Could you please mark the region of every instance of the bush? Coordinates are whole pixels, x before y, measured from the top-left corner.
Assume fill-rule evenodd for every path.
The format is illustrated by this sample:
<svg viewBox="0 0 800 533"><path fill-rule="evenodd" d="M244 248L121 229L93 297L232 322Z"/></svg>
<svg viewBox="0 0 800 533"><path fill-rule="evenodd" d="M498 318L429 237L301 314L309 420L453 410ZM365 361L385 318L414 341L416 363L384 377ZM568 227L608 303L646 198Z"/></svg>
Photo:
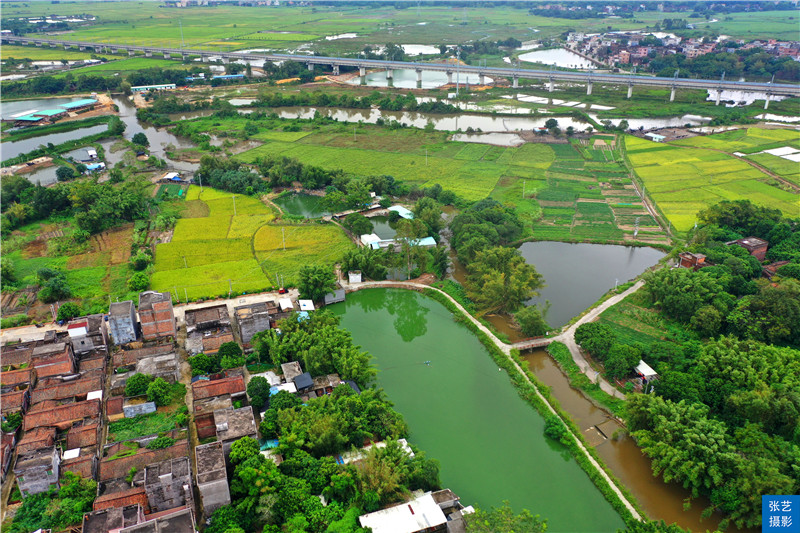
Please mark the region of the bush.
<svg viewBox="0 0 800 533"><path fill-rule="evenodd" d="M127 380L125 388L125 396L136 396L144 394L148 392L148 387L153 380L153 376L141 373L136 373Z"/></svg>
<svg viewBox="0 0 800 533"><path fill-rule="evenodd" d="M133 269L137 271L141 271L148 267L152 261L152 257L147 253L143 251L139 251L136 255L131 257L130 262Z"/></svg>
<svg viewBox="0 0 800 533"><path fill-rule="evenodd" d="M221 369L228 369L240 367L245 364L245 358L241 349L236 342L228 342L221 345L217 357L219 358Z"/></svg>
<svg viewBox="0 0 800 533"><path fill-rule="evenodd" d="M514 318L519 325L523 333L527 336L532 337L546 334L550 328L539 310L535 305L531 305L514 314Z"/></svg>
<svg viewBox="0 0 800 533"><path fill-rule="evenodd" d="M21 412L13 412L6 415L1 427L2 431L6 433L15 431L22 423L22 416Z"/></svg>
<svg viewBox="0 0 800 533"><path fill-rule="evenodd" d="M149 279L147 275L143 272L135 272L128 281L128 286L129 290L136 292L140 292L146 290L149 286Z"/></svg>
<svg viewBox="0 0 800 533"><path fill-rule="evenodd" d="M149 147L149 141L146 136L143 132L139 132L134 134L132 138L132 142L137 145L144 147Z"/></svg>
<svg viewBox="0 0 800 533"><path fill-rule="evenodd" d="M220 367L218 358L202 353L195 356L189 357L189 363L192 369L192 375L195 376L214 373L219 371Z"/></svg>
<svg viewBox="0 0 800 533"><path fill-rule="evenodd" d="M162 436L155 439L147 444L146 448L152 450L160 449L169 447L175 444L176 439L166 436Z"/></svg>
<svg viewBox="0 0 800 533"><path fill-rule="evenodd" d="M147 387L146 391L148 400L154 402L158 406L164 406L169 404L171 400L171 388L169 383L162 378L159 377L152 381Z"/></svg>
<svg viewBox="0 0 800 533"><path fill-rule="evenodd" d="M555 415L546 416L545 423L544 434L548 437L560 442L568 436L568 431L563 422Z"/></svg>
<svg viewBox="0 0 800 533"><path fill-rule="evenodd" d="M72 302L66 302L60 306L58 312L57 317L57 321L68 320L81 315L81 311L80 307L76 304Z"/></svg>
<svg viewBox="0 0 800 533"><path fill-rule="evenodd" d="M269 382L263 377L259 376L256 376L251 378L251 379L247 386L247 393L250 398L251 403L256 409L260 410L265 404L269 398L270 390Z"/></svg>
<svg viewBox="0 0 800 533"><path fill-rule="evenodd" d="M53 277L46 281L44 285L38 293L38 298L45 303L51 303L60 300L68 299L71 295L71 290L64 278L60 276Z"/></svg>
<svg viewBox="0 0 800 533"><path fill-rule="evenodd" d="M73 168L66 166L60 166L56 171L56 176L58 181L68 181L75 178L77 174Z"/></svg>

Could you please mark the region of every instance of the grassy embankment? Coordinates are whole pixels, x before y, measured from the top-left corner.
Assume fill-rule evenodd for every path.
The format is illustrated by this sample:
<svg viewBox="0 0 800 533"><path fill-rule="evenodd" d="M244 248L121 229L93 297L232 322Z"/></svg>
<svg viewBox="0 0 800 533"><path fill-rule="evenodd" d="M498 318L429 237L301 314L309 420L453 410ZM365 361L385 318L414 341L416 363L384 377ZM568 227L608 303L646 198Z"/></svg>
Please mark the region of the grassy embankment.
<svg viewBox="0 0 800 533"><path fill-rule="evenodd" d="M748 199L757 204L781 209L788 217L796 214L800 208L800 197L794 192L784 190L779 182L734 156L706 148L696 148L687 146L710 147L728 152L740 151L752 154L775 146L791 146L800 148L800 134L790 130L769 130L749 128L746 134L728 133L679 141L673 145L657 143L629 136L625 137L626 157L660 211L678 232L684 232L693 227L698 211L722 200ZM790 167L770 160L777 174L781 169ZM786 175L787 179L796 179L796 173Z"/></svg>
<svg viewBox="0 0 800 533"><path fill-rule="evenodd" d="M312 264L333 264L352 245L338 226L313 223L301 225L273 224L274 215L264 204L251 197L236 195L235 215L232 195L226 192L192 186L186 194L186 203L182 219L177 222L171 242L157 245L151 285L154 290L176 292L182 302L187 295L191 299L227 296L230 287L236 294L255 292L272 288L276 285L275 274L280 275L288 286L297 283L297 274L302 266ZM283 234L287 248L283 250Z"/></svg>

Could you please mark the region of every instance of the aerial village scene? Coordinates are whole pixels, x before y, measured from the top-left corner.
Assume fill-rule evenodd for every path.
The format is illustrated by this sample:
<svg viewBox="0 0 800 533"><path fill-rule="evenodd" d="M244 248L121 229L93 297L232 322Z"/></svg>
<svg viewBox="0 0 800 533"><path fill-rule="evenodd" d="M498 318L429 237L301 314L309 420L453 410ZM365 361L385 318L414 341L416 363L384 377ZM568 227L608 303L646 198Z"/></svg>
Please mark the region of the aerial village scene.
<svg viewBox="0 0 800 533"><path fill-rule="evenodd" d="M800 7L797 1L573 0L3 0L0 10L0 270L2 286L0 341L0 532L5 533L605 533L800 532Z"/></svg>

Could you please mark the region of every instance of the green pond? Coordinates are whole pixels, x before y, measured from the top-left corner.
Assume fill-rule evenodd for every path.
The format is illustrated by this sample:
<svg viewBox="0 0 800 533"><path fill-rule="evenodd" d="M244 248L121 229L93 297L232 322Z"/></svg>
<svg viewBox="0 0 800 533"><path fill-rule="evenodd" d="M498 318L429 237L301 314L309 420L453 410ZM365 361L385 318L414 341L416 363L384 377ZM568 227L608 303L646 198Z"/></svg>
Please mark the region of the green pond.
<svg viewBox="0 0 800 533"><path fill-rule="evenodd" d="M508 500L515 510L527 509L549 520L548 532L612 532L624 526L622 520L562 445L543 436L543 418L518 396L505 371L500 371L478 339L441 304L416 292L397 289L371 289L349 294L345 302L330 307L342 317L342 326L352 332L355 342L371 353L378 370L377 383L394 403L397 410L403 414L411 429L410 441L441 462L441 482L459 495L464 504L490 508Z"/></svg>
<svg viewBox="0 0 800 533"><path fill-rule="evenodd" d="M318 218L330 214L322 206L322 197L307 194L297 193L291 193L276 198L272 201L284 210L287 214L302 216L308 218Z"/></svg>

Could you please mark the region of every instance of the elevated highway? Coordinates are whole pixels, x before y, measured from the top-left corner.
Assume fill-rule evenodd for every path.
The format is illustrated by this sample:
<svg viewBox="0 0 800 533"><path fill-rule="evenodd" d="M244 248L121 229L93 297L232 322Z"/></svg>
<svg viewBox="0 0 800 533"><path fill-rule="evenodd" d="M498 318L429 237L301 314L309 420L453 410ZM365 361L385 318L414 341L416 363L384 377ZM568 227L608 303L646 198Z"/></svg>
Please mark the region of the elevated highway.
<svg viewBox="0 0 800 533"><path fill-rule="evenodd" d="M341 66L357 67L363 83L367 69L386 70L390 84L395 70L414 70L417 74L417 85L421 85L423 71L445 72L452 83L453 74L458 73L477 75L481 84L486 77L511 79L513 86L517 87L520 78L546 81L552 93L555 82L567 82L585 84L590 95L594 83L628 86L628 99L632 96L634 86L670 88L672 101L678 89L695 89L716 91L716 104L720 103L722 90L764 93L766 97L765 110L772 95L800 97L800 85L780 83L701 79L636 76L623 74L528 69L509 67L489 67L430 62L406 62L353 58L287 54L242 53L180 48L59 40L20 36L4 36L2 43L71 48L75 47L81 50L92 50L98 53L126 53L131 56L139 54L149 57L160 55L166 58L184 59L198 56L204 63L219 59L224 62L237 61L268 61L272 62L293 61L306 64L310 70L316 65L330 66L337 75Z"/></svg>

